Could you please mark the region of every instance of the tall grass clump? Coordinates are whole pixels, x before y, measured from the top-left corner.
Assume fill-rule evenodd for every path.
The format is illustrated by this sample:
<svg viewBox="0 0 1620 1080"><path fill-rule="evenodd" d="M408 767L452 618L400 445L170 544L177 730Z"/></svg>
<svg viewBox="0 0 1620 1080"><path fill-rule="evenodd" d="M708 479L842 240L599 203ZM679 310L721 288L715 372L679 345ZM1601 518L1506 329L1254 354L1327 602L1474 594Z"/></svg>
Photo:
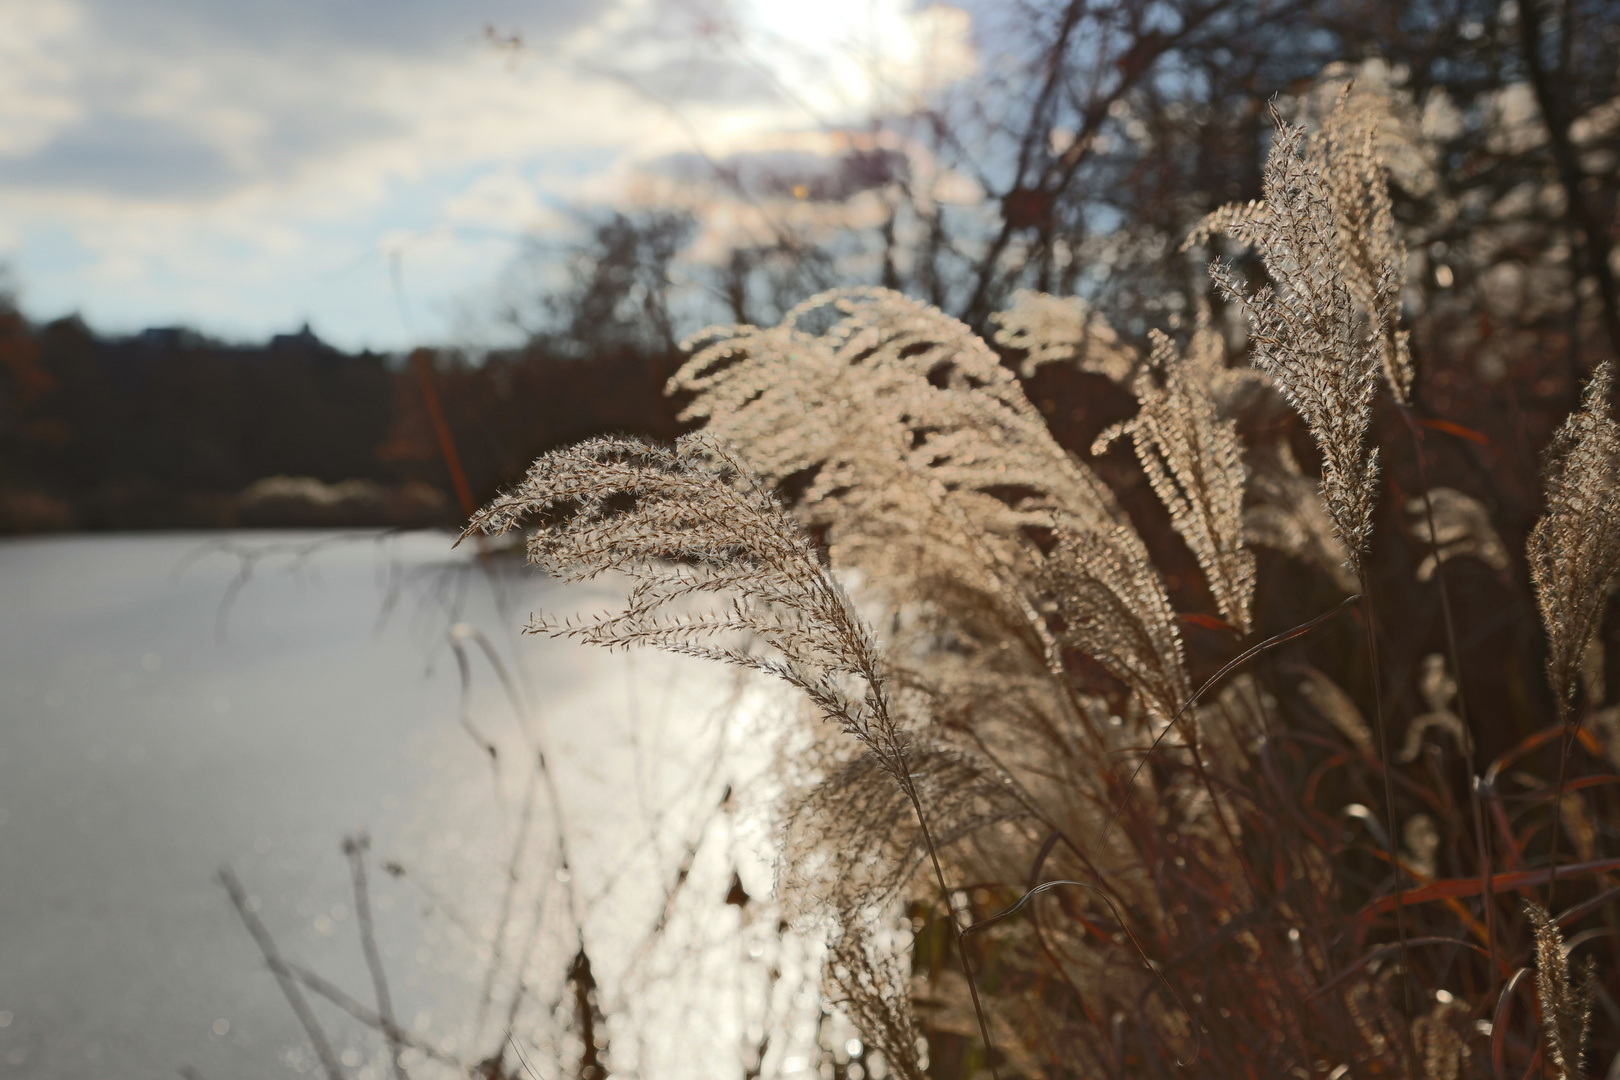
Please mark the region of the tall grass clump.
<svg viewBox="0 0 1620 1080"><path fill-rule="evenodd" d="M1401 489L1422 520L1386 542L1387 467L1424 444L1383 441L1379 416L1413 417L1417 364L1400 317L1407 262L1381 153L1393 119L1377 94L1346 91L1315 132L1278 118L1260 201L1211 213L1187 240L1202 251L1222 236L1253 254L1209 266L1220 315L1205 309L1180 338L1155 330L1139 354L1082 303L1027 292L991 321L994 343L931 306L886 289L835 290L804 302L775 327L729 326L699 333L671 386L696 430L671 447L604 438L550 454L471 523L488 534L528 525L531 560L566 580L618 572L630 586L624 608L580 622L533 621L532 631L612 647L650 645L755 670L792 686L819 720L783 767L781 901L828 937L825 989L897 1076L1168 1077L1567 1076L1616 1047L1594 1019L1615 1018L1611 963L1568 974L1573 949L1614 947L1620 869L1613 816L1615 774L1585 716L1603 704L1589 655L1620 565L1620 458L1604 365L1549 453L1546 514L1516 566L1544 613L1551 695L1521 702L1524 733L1478 731L1465 706L1470 626L1456 624L1444 588L1450 561L1470 555L1513 573L1484 505L1456 489ZM1069 365L1134 401L1135 412L1095 434L1087 455L1060 444L1024 382L1050 364ZM1377 616L1393 604L1444 607L1448 646L1423 655L1391 655ZM1418 543L1422 565L1380 571L1382 544Z"/></svg>

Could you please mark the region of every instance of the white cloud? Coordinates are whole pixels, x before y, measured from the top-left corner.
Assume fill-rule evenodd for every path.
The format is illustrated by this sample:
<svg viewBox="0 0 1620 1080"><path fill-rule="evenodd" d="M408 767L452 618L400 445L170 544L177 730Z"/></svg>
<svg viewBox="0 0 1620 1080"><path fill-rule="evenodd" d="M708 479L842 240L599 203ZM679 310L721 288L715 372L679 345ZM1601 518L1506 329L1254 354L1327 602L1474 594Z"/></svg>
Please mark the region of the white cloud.
<svg viewBox="0 0 1620 1080"><path fill-rule="evenodd" d="M310 318L318 331L347 346L397 346L406 336L389 275L389 259L401 257L418 333L446 331L457 303L494 280L522 233L559 226L562 204L622 197L639 163L695 146L717 155L747 147L766 133L849 119L972 69L965 16L949 8L913 11L906 0L838 0L806 6L765 1L735 8L658 0L487 1L478 9L457 0L401 0L386 7L334 0L0 0L0 252L15 260L29 310L44 316L75 308L112 330L180 321L237 336L260 335ZM522 52L502 51L483 39L483 22L523 37Z"/></svg>
<svg viewBox="0 0 1620 1080"><path fill-rule="evenodd" d="M74 64L60 51L60 44L80 32L80 11L67 0L0 0L0 154L24 153L38 146L57 128L74 120L79 111L71 91L75 76Z"/></svg>

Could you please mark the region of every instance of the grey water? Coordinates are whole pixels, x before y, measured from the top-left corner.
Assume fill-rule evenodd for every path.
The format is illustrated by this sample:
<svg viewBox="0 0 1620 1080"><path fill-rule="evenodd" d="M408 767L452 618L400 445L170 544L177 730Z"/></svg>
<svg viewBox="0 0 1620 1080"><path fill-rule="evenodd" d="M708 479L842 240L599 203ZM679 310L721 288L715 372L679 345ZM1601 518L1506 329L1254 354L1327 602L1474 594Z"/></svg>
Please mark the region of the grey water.
<svg viewBox="0 0 1620 1080"><path fill-rule="evenodd" d="M516 649L512 626L537 594L518 573L505 609L470 555L436 533L338 538L283 534L105 536L0 542L0 1076L19 1078L289 1077L316 1068L306 1040L214 875L227 863L240 876L281 950L369 1001L370 982L358 943L343 836L368 829L377 926L401 1023L459 1053L482 952L447 929L438 906L488 912L501 831L478 822L512 792L492 794L487 758L461 724L461 680L445 634L454 625L486 627L495 647ZM591 825L591 807L616 808L600 791L638 693L665 710L682 698L680 669L635 668L555 647L529 651L523 664L555 714L575 717L553 732L557 755L575 755L561 786L584 846L624 826ZM377 1039L318 1002L335 1047L357 1080L382 1080ZM486 676L467 720L493 730L508 703ZM388 858L433 863L437 893L382 871Z"/></svg>

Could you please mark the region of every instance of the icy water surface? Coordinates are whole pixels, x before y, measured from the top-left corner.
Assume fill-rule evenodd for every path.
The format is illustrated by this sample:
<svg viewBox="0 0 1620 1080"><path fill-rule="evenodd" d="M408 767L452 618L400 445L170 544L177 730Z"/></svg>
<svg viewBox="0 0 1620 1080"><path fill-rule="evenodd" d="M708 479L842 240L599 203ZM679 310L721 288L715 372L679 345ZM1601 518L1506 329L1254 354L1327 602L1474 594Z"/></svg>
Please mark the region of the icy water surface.
<svg viewBox="0 0 1620 1080"><path fill-rule="evenodd" d="M378 932L400 1022L443 1053L468 1059L500 1041L474 1026L522 806L532 804L524 882L506 906L552 919L536 934L509 933L506 950L528 949L537 969L563 965L575 942L552 943L568 901L608 920L593 932L611 955L615 889L640 875L652 884L679 858L674 821L700 812L730 778L702 762L725 687L709 673L654 657L601 654L512 634L525 614L557 591L514 564L502 572L507 609L496 611L491 578L439 533L314 543L310 534L93 536L0 542L0 1076L82 1078L285 1077L316 1071L309 1045L214 876L227 863L241 876L279 947L369 1003L374 1000L357 938L344 835L369 829ZM321 1001L315 1004L337 1053L356 1080L382 1080L381 1043ZM545 792L521 766L536 744L547 751L573 850L573 877L558 864ZM509 700L470 626L510 665L518 701ZM452 628L458 626L474 688L464 717ZM485 1012L499 1012L517 985L500 977ZM498 770L478 742L497 744ZM528 737L516 720L531 712Z"/></svg>

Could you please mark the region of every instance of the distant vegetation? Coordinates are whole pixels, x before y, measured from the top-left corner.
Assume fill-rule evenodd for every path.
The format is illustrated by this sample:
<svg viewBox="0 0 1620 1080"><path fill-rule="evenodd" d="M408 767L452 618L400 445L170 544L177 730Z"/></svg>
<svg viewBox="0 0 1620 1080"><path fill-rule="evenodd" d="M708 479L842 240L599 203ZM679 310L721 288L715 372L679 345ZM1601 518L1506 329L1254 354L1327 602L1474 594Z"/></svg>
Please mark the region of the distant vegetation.
<svg viewBox="0 0 1620 1080"><path fill-rule="evenodd" d="M10 305L0 315L0 532L303 525L450 525L464 518L425 404L419 370L398 358L340 352L305 330L253 346L223 343L180 329L155 329L129 337L102 337L76 318L32 326ZM674 358L633 347L583 360L537 343L471 364L454 357L432 357L434 387L474 495L486 498L542 450L610 429L657 437L673 435L673 408L664 401L661 386Z"/></svg>

